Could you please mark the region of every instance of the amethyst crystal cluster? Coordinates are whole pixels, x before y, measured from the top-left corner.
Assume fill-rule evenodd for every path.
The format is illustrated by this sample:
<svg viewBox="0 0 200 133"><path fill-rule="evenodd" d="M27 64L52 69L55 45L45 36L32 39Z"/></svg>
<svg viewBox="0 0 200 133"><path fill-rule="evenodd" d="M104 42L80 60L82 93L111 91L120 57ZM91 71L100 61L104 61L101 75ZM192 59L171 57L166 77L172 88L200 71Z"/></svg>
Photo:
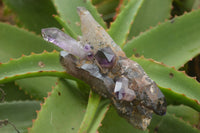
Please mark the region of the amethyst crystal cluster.
<svg viewBox="0 0 200 133"><path fill-rule="evenodd" d="M82 7L78 7L78 13L80 17L81 23L81 28L83 36L80 37L80 41L75 40L58 29L56 28L50 28L42 29L42 34L44 39L55 44L65 50L60 52L60 59L61 63L64 67L68 73L84 81L90 85L93 91L104 97L109 98L120 115L128 120L131 124L140 129L145 130L150 123L152 116L153 112L159 115L164 115L166 111L167 105L164 96L157 86L154 81L150 79L144 71L139 64L127 58L122 50L115 43L105 30L96 22L90 13L86 9Z"/></svg>

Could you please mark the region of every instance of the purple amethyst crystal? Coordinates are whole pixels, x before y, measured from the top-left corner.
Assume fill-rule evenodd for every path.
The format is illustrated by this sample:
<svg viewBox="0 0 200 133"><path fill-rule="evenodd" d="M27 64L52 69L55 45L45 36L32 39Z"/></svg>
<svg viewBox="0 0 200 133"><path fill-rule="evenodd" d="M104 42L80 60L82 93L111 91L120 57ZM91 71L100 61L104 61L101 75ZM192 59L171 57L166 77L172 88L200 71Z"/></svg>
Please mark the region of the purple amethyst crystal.
<svg viewBox="0 0 200 133"><path fill-rule="evenodd" d="M88 50L85 50L81 44L77 41L66 34L60 30L56 28L44 28L46 29L42 29L42 35L44 39L45 40L49 42L53 43L64 50L65 50L70 53L78 57L83 59L84 58L88 55Z"/></svg>
<svg viewBox="0 0 200 133"><path fill-rule="evenodd" d="M115 53L114 53L110 47L104 47L106 48L102 48L100 51L99 49L95 55L95 58L101 66L106 68L110 68L114 65L116 57Z"/></svg>
<svg viewBox="0 0 200 133"><path fill-rule="evenodd" d="M118 100L133 101L136 97L135 92L132 90L128 88L129 82L128 84L129 80L127 78L123 77L121 78L117 81L115 85L114 92L115 93Z"/></svg>
<svg viewBox="0 0 200 133"><path fill-rule="evenodd" d="M88 44L86 44L84 45L84 49L88 54L87 55L87 59L92 60L94 57L92 50L92 46Z"/></svg>
<svg viewBox="0 0 200 133"><path fill-rule="evenodd" d="M90 52L92 50L90 45L89 44L85 44L84 46L84 50L88 52Z"/></svg>

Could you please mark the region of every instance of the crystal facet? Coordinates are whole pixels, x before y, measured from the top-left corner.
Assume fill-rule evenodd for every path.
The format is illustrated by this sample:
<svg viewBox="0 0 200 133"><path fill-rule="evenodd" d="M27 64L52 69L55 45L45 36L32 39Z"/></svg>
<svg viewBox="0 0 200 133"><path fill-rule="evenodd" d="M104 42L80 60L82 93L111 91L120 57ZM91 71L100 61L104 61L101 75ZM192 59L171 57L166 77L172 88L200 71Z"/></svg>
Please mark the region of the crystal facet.
<svg viewBox="0 0 200 133"><path fill-rule="evenodd" d="M101 78L102 76L99 71L99 69L96 65L90 64L83 64L81 67L81 69L83 69L87 71L92 75L98 78Z"/></svg>
<svg viewBox="0 0 200 133"><path fill-rule="evenodd" d="M116 55L115 54L110 47L105 47L105 48L98 50L96 54L95 53L95 58L102 67L104 67L109 68L113 66L116 58Z"/></svg>
<svg viewBox="0 0 200 133"><path fill-rule="evenodd" d="M65 51L61 51L60 54L61 57L65 58L69 53Z"/></svg>

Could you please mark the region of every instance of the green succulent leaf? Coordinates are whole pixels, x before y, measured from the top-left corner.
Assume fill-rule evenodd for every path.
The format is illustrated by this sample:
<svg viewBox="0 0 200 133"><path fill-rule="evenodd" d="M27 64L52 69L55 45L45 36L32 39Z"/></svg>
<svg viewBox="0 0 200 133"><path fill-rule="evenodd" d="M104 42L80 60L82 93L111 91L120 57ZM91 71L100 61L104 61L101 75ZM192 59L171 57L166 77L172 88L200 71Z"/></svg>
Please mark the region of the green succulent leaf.
<svg viewBox="0 0 200 133"><path fill-rule="evenodd" d="M172 0L144 0L144 1L135 17L135 19L129 33L128 40L132 39L132 37L139 35L139 33L143 32L151 27L157 26L156 25L160 22L164 22L165 19L169 19L170 15L171 8L172 4Z"/></svg>
<svg viewBox="0 0 200 133"><path fill-rule="evenodd" d="M174 19L161 24L150 30L137 37L125 45L124 50L127 56L129 57L134 54L138 54L143 55L147 58L153 58L153 59L168 65L171 66L175 66L175 68L179 68L189 60L198 54L199 54L200 50L200 39L198 35L200 34L200 22L199 24L200 18L200 10L197 10L179 17L174 18Z"/></svg>
<svg viewBox="0 0 200 133"><path fill-rule="evenodd" d="M99 4L105 1L108 1L106 0L91 0L91 1L93 5Z"/></svg>
<svg viewBox="0 0 200 133"><path fill-rule="evenodd" d="M87 8L93 16L97 22L105 28L106 28L106 26L104 22L98 13L96 9L92 5L90 0L72 0L74 1L68 0L54 0L54 2L56 6L58 11L59 11L59 15L60 15L62 19L66 21L66 23L68 23L71 29L73 29L76 34L81 35L80 23L80 19L77 13L77 7L81 7L80 6Z"/></svg>
<svg viewBox="0 0 200 133"><path fill-rule="evenodd" d="M187 122L193 126L198 124L199 122L199 116L200 116L199 112L198 112L191 108L187 106L182 105L178 106L171 106L171 105L167 107L168 113L176 116L177 117L182 119Z"/></svg>
<svg viewBox="0 0 200 133"><path fill-rule="evenodd" d="M120 3L118 7L119 7L119 11L123 10L124 7L128 4L129 0L124 0L120 1Z"/></svg>
<svg viewBox="0 0 200 133"><path fill-rule="evenodd" d="M31 33L26 31L6 24L0 23L0 29L1 27L0 34L1 37L0 42L0 53L1 59L0 57L0 62L6 62L11 58L18 58L23 54L28 55L32 52L39 53L43 52L43 50L51 51L55 48L59 50L60 49L56 47L52 44L45 41L41 38ZM40 86L37 86L38 90L32 90L33 86L32 82L36 84L33 85L39 85L32 79L26 79L26 82L23 82L17 81L19 86L27 93L30 94L30 92L34 92L30 95L34 97L37 91L37 98L41 99L45 96L47 95L47 91L51 88L46 87L42 89L38 87L41 87L46 84L49 80L44 80L44 78L37 81L39 81ZM33 64L27 60L26 61L30 63L26 66L27 65L22 63L19 67L18 63L14 65L15 67L12 66L12 64L5 69L0 69L2 70L0 76L2 79L2 76L9 77L13 75L25 72L27 73L31 71L29 71ZM15 75L19 78L11 78L13 82L14 80L23 78L23 75L22 77ZM54 63L60 64L58 58L55 59L57 59ZM8 77L7 82L11 81ZM55 81L50 80L52 81L52 83L55 83L56 79L55 80ZM42 60L38 59L38 63ZM34 75L29 75L29 74L27 75L32 76ZM17 70L21 69L21 71ZM11 73L9 72L13 70ZM5 75L3 74L8 73ZM12 37L12 39L9 38ZM49 89L43 89L47 88Z"/></svg>
<svg viewBox="0 0 200 133"><path fill-rule="evenodd" d="M158 22L162 22L170 17L171 1L172 0L159 1L161 0L150 0L152 1L147 0L143 0L137 1L138 0L133 0L129 2L124 1L119 5L121 8L120 13L118 14L116 19L108 31L113 38L116 42L116 43L122 47L127 39L128 37L129 41L133 36L137 36L140 32L143 32L151 26L155 26ZM156 5L163 5L161 6L154 6Z"/></svg>
<svg viewBox="0 0 200 133"><path fill-rule="evenodd" d="M174 5L178 7L179 9L179 11L175 11L180 15L182 14L186 11L191 11L193 7L193 6L195 3L195 1L200 1L198 0L191 0L187 1L187 0L186 1L176 0L174 1Z"/></svg>
<svg viewBox="0 0 200 133"><path fill-rule="evenodd" d="M76 133L78 130L85 113L87 101L81 93L79 89L77 88L75 83L71 81L60 80L55 88L49 96L45 101L45 102L42 106L42 108L38 115L38 117L34 123L32 129L31 127L30 133L37 133L41 132L55 133L59 132L60 133Z"/></svg>
<svg viewBox="0 0 200 133"><path fill-rule="evenodd" d="M124 132L129 133L127 132L133 133L131 132L138 133L148 133L148 130L144 131L140 130L135 128L131 125L123 118L119 116L115 109L111 106L106 115L103 121L102 120L102 125L99 129L99 132L102 133L126 133Z"/></svg>
<svg viewBox="0 0 200 133"><path fill-rule="evenodd" d="M64 29L65 33L66 33L75 39L79 38L77 37L79 36L75 33L74 32L70 27L68 23L65 23L63 19L61 19L58 15L54 15L54 17L60 24L60 26L61 24Z"/></svg>
<svg viewBox="0 0 200 133"><path fill-rule="evenodd" d="M14 26L9 25L4 23L0 23L0 58L0 62L6 62L11 58L18 58L22 56L22 54L26 55L30 55L31 52L40 53L41 53L45 50L49 51L53 51L54 49L59 50L61 49L52 44L45 41L40 37L35 35L35 34L29 32L22 29L20 29Z"/></svg>
<svg viewBox="0 0 200 133"><path fill-rule="evenodd" d="M170 88L164 88L159 86L160 89L163 93L164 94L168 105L172 104L175 105L179 105L183 104L189 106L198 111L200 110L199 102L195 99L193 99L189 97L188 97L184 94L178 93L174 91Z"/></svg>
<svg viewBox="0 0 200 133"><path fill-rule="evenodd" d="M179 133L177 132L186 133L199 133L200 131L192 126L188 123L181 119L169 113L165 113L167 114L164 116L153 115L153 118L151 123L149 127L150 131L150 133L155 133L153 132L162 133Z"/></svg>
<svg viewBox="0 0 200 133"><path fill-rule="evenodd" d="M8 62L10 58L18 58L22 56L23 54L25 55L29 55L33 52L37 53L41 53L45 50L49 51L53 51L54 49L59 50L61 49L52 44L45 41L40 37L34 34L19 28L2 23L0 23L0 58L0 62ZM3 74L8 73L8 78L10 73L12 75L19 73L18 74L25 72L27 73L29 72L29 68L31 68L32 64L28 60L26 61L30 63L27 67L25 64L21 64L21 66L17 65L16 66L22 70L18 72L16 71L18 71L17 67L13 67L12 65L8 66L5 70L1 69L0 77L5 76L7 76ZM43 79L40 79L40 86L37 86L38 89L41 85L41 87L47 83L48 79L45 81L44 77ZM21 75L21 77L16 75L18 77L11 80L7 79L6 78L7 82L12 81L25 77ZM36 82L31 79L26 79L27 82L31 83L35 83L35 85L39 85ZM53 63L57 63L59 64L58 58L56 58L57 60ZM32 77L35 74L32 74L26 76ZM54 82L51 79L52 83L56 83L56 77ZM24 86L19 83L18 84L18 85L23 87L24 89ZM26 86L29 91L29 89L28 84L26 84ZM38 59L38 64L40 61L40 59ZM32 86L30 83L30 88L32 88ZM45 93L40 93L46 95L46 91ZM25 84L23 81L22 84ZM11 73L8 71L12 71ZM38 90L42 90L41 88ZM41 91L37 91L35 92L39 92ZM24 69L27 68L26 70Z"/></svg>
<svg viewBox="0 0 200 133"><path fill-rule="evenodd" d="M84 117L82 121L78 132L81 133L92 133L97 132L98 129L101 124L100 124L104 117L108 109L108 108L110 101L106 99L102 99L99 95L91 91L90 92L89 98L88 100L87 109L86 109Z"/></svg>
<svg viewBox="0 0 200 133"><path fill-rule="evenodd" d="M26 133L29 131L26 129L32 125L32 120L36 118L36 113L35 111L40 109L40 102L38 101L12 101L14 102L9 102L1 103L0 106L0 120L3 120L8 119L8 121L12 123L20 132L21 133ZM4 126L0 128L0 132L3 133L16 133L16 131L13 126L12 126L8 124L7 126Z"/></svg>
<svg viewBox="0 0 200 133"><path fill-rule="evenodd" d="M28 100L32 98L28 95L26 95L24 91L18 86L13 82L9 82L11 83L2 84L1 83L0 88L3 89L3 91L4 91L6 95L5 94L5 99L3 100L7 101L11 101L24 100ZM2 95L2 93L0 93L1 94L0 98Z"/></svg>
<svg viewBox="0 0 200 133"><path fill-rule="evenodd" d="M52 1L48 0L34 1L36 0L3 0L6 5L13 11L17 14L17 16L24 27L39 34L41 33L41 29L43 28L50 27L56 27L61 28L61 27L57 21L52 17L53 14L57 14L57 13L54 6L53 5Z"/></svg>
<svg viewBox="0 0 200 133"><path fill-rule="evenodd" d="M59 62L59 54L56 52L48 53L46 52L42 54L34 54L30 56L24 56L20 58L15 60L11 60L10 62L6 63L0 65L0 74L1 72L0 79L0 83L3 83L13 81L17 79L20 79L30 77L43 76L43 75L56 76L60 75L61 78L65 73L64 69L62 67ZM14 68L12 67L15 66Z"/></svg>
<svg viewBox="0 0 200 133"><path fill-rule="evenodd" d="M108 110L110 105L110 101L107 99L101 99L101 102L100 102L94 118L92 122L93 123L92 126L91 125L88 131L88 133L92 133L97 132L98 128L101 126L101 122L102 122Z"/></svg>
<svg viewBox="0 0 200 133"><path fill-rule="evenodd" d="M131 25L131 23L135 20L135 16L136 16L143 2L143 0L132 0L132 2L131 0L117 17L115 21L112 23L110 29L109 28L108 32L115 42L121 47L122 47L125 42L129 32Z"/></svg>
<svg viewBox="0 0 200 133"><path fill-rule="evenodd" d="M192 107L199 111L200 111L200 103L199 105L200 97L200 84L194 79L190 77L186 76L186 74L182 72L178 71L173 68L168 67L162 64L156 62L152 60L148 60L143 58L134 58L132 57L131 59L139 63L144 69L147 74L160 86L162 86L161 88L163 92L167 98L173 101L172 104L178 103L176 104L181 104L181 103ZM177 97L180 97L180 95L182 99L178 99ZM165 89L162 89L162 87L165 87ZM170 89L166 89L166 88L170 88Z"/></svg>
<svg viewBox="0 0 200 133"><path fill-rule="evenodd" d="M118 6L119 2L119 0L105 0L101 2L96 4L95 2L95 5L99 13L102 14L102 17L104 21L112 21L115 15L116 15L115 11L117 6Z"/></svg>
<svg viewBox="0 0 200 133"><path fill-rule="evenodd" d="M15 81L15 85L16 84L28 95L33 99L41 100L41 101L45 100L42 98L47 97L48 93L52 91L52 88L55 84L57 80L57 77L44 76L42 77L34 77L28 78L17 80Z"/></svg>
<svg viewBox="0 0 200 133"><path fill-rule="evenodd" d="M59 62L59 56L57 52L56 53L52 53L34 54L30 56L24 56L18 59L12 60L10 62L6 63L0 65L0 84L2 83L6 83L14 81L24 92L34 98L38 99L43 100L43 97L47 96L47 92L50 92L52 87L55 83L57 79L56 77L66 77L64 78L72 77L67 75L62 67ZM55 76L53 77L39 77L41 76Z"/></svg>
<svg viewBox="0 0 200 133"><path fill-rule="evenodd" d="M198 9L200 5L200 1L198 0L194 0L194 2L192 8L194 9Z"/></svg>
<svg viewBox="0 0 200 133"><path fill-rule="evenodd" d="M93 125L92 120L94 119L95 115L96 112L100 102L101 98L102 97L97 94L91 91L90 92L90 93L87 107L86 112L83 119L78 132L80 133L84 133L88 132L88 131L90 127L91 126Z"/></svg>

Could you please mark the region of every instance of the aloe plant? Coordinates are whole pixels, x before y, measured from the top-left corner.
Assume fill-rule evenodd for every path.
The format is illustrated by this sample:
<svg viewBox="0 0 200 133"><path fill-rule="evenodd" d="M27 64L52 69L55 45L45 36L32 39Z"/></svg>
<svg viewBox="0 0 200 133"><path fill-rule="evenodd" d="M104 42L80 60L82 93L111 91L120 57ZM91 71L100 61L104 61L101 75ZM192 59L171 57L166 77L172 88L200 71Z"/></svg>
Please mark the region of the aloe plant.
<svg viewBox="0 0 200 133"><path fill-rule="evenodd" d="M160 1L162 0L125 0L121 1L109 0L84 0L56 0L52 1L46 0L40 1L28 0L3 0L6 7L16 14L17 26L0 22L0 88L4 91L1 96L5 93L5 100L0 103L0 132L16 132L15 127L22 133L28 132L33 133L57 132L62 133L85 132L92 133L97 131L101 133L123 132L199 132L200 92L200 84L193 78L186 75L184 71L180 71L180 68L190 60L199 54L200 50L200 40L199 36L200 28L200 9L191 9L198 7L198 0L193 1L192 6L186 6L192 11L171 19L170 13L172 9L172 2L181 2L178 0L174 1L170 0ZM118 115L108 99L101 98L99 95L90 91L90 86L78 79L66 73L59 61L59 52L61 49L43 40L40 34L42 28L52 27L63 28L66 33L74 38L82 34L80 27L80 20L76 11L77 6L81 6L89 10L99 24L104 27L117 44L123 49L127 56L141 65L149 76L155 81L165 96L168 104L167 112L165 116L160 116L154 115L151 123L147 130L143 131L135 128ZM3 120L7 120L15 126L8 125L2 122ZM107 27L105 20L107 23L114 18L114 21ZM103 13L103 20L100 13Z"/></svg>

